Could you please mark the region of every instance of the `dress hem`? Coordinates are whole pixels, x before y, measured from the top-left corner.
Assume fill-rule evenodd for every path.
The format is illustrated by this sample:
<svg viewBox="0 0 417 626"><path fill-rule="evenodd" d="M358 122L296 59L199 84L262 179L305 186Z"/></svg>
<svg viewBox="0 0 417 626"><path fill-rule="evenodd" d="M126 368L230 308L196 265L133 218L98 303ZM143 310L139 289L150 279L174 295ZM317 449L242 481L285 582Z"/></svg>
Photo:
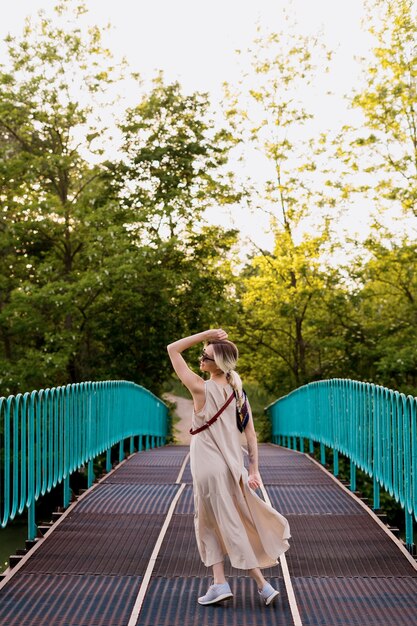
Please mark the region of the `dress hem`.
<svg viewBox="0 0 417 626"><path fill-rule="evenodd" d="M235 565L227 552L224 554L222 559L217 559L212 562L211 561L207 563L202 560L203 564L207 567L211 567L217 563L223 562L225 557L228 555L231 566L235 569L245 570L249 570L257 568L262 569L266 569L278 566L280 564L279 561L280 556L286 552L290 547L289 543L280 553L277 557L276 561L272 561L268 564L258 564L249 566L247 565Z"/></svg>

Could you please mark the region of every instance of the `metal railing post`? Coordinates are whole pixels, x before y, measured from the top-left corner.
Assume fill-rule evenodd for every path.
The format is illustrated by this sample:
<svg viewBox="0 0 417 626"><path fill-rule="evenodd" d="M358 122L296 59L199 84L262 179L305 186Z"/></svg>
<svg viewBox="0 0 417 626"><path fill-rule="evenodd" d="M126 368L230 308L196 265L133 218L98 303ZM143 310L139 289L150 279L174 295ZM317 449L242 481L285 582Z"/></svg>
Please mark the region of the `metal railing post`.
<svg viewBox="0 0 417 626"><path fill-rule="evenodd" d="M123 439L119 441L119 463L121 463L123 461L124 457L124 439Z"/></svg>
<svg viewBox="0 0 417 626"><path fill-rule="evenodd" d="M378 482L375 475L373 477L373 509L375 510L379 510L380 508L380 490Z"/></svg>
<svg viewBox="0 0 417 626"><path fill-rule="evenodd" d="M353 492L357 491L356 490L356 465L351 459L350 461L350 490Z"/></svg>
<svg viewBox="0 0 417 626"><path fill-rule="evenodd" d="M28 485L27 502L29 503L28 510L28 537L29 541L34 540L37 534L37 530L35 518L35 423L34 400L34 393L32 393L29 400L28 415Z"/></svg>
<svg viewBox="0 0 417 626"><path fill-rule="evenodd" d="M28 508L28 541L32 541L36 538L37 534L37 528L35 518L35 502L34 500Z"/></svg>
<svg viewBox="0 0 417 626"><path fill-rule="evenodd" d="M323 466L327 465L326 464L326 458L325 445L322 443L320 443L320 461Z"/></svg>
<svg viewBox="0 0 417 626"><path fill-rule="evenodd" d="M339 462L338 449L337 451L334 447L333 452L333 473L336 478L339 474Z"/></svg>
<svg viewBox="0 0 417 626"><path fill-rule="evenodd" d="M88 488L90 488L92 485L94 481L94 476L93 459L88 460L87 479Z"/></svg>
<svg viewBox="0 0 417 626"><path fill-rule="evenodd" d="M107 473L111 471L112 467L111 460L111 447L106 449L106 471Z"/></svg>
<svg viewBox="0 0 417 626"><path fill-rule="evenodd" d="M131 456L134 452L134 438L132 435L130 438L130 445L129 450Z"/></svg>
<svg viewBox="0 0 417 626"><path fill-rule="evenodd" d="M64 509L67 508L70 502L71 497L70 486L70 479L68 474L64 479L63 482L63 505Z"/></svg>
<svg viewBox="0 0 417 626"><path fill-rule="evenodd" d="M406 545L407 549L411 552L413 551L414 544L413 531L413 518L412 514L407 511L407 509L405 509L405 519L406 541Z"/></svg>

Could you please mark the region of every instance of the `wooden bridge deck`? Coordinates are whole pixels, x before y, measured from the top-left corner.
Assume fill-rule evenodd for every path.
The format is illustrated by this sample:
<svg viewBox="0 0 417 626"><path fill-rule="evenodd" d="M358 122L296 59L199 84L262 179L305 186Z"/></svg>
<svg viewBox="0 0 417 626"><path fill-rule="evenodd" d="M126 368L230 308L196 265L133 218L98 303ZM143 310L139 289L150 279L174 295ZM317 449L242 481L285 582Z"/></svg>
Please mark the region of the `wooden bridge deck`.
<svg viewBox="0 0 417 626"><path fill-rule="evenodd" d="M6 626L152 626L239 625L402 626L417 624L417 570L415 561L373 513L306 455L271 445L260 445L260 467L265 487L264 496L289 519L292 534L291 547L278 567L266 571L266 575L280 590L280 597L273 606L265 607L260 602L254 581L241 571L226 567L235 598L219 606L201 607L196 601L211 582L211 573L199 560L194 537L191 477L186 446L170 446L135 454L95 485L72 505L0 585L0 624Z"/></svg>

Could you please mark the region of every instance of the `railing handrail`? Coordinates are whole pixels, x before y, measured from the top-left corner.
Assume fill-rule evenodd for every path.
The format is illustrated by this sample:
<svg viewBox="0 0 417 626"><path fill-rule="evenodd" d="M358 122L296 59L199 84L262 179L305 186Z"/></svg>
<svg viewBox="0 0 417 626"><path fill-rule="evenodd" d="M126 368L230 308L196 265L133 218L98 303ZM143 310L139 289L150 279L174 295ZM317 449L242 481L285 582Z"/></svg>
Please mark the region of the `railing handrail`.
<svg viewBox="0 0 417 626"><path fill-rule="evenodd" d="M111 447L118 443L122 446L124 440L130 438L133 446L133 436L146 437L146 441L164 443L167 435L167 424L168 408L164 402L147 389L132 382L121 380L87 382L43 389L0 398L0 451L3 457L0 462L0 526L4 528L8 522L27 508L29 513L29 539L35 533L34 506L38 498L63 481L69 500L69 476L82 466L89 463L89 475L92 481L92 459L107 450L109 459Z"/></svg>
<svg viewBox="0 0 417 626"><path fill-rule="evenodd" d="M312 382L297 389L270 404L266 409L271 419L273 442L283 437L294 438L306 438L332 448L348 457L354 465L374 479L374 490L380 486L386 489L406 511L407 544L412 532L412 514L417 522L417 398L376 384L346 379L335 378L328 380Z"/></svg>

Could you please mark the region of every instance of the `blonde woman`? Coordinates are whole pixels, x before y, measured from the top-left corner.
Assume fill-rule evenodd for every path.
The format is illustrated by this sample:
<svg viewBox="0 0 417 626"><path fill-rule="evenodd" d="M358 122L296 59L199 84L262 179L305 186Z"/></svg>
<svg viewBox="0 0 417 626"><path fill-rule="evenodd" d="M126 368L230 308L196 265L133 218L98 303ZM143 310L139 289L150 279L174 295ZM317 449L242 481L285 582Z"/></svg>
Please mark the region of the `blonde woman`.
<svg viewBox="0 0 417 626"><path fill-rule="evenodd" d="M262 483L259 473L257 439L249 404L242 388L242 382L236 370L238 351L234 343L227 339L227 333L221 329L211 329L176 341L167 347L172 364L178 376L191 393L194 403L191 433L190 460L193 483L195 511L195 530L198 549L202 560L207 567L212 567L214 580L206 594L198 599L199 604L209 605L231 598L233 595L224 573L224 558L227 553L233 567L248 571L257 583L259 594L268 606L279 593L262 575L261 568L276 566L278 557L289 548L288 540L290 533L287 520L275 510L258 497L255 491ZM203 341L204 348L200 357L200 370L210 376L206 381L190 369L181 352ZM244 466L240 430L244 430L246 437L249 459L249 474Z"/></svg>

